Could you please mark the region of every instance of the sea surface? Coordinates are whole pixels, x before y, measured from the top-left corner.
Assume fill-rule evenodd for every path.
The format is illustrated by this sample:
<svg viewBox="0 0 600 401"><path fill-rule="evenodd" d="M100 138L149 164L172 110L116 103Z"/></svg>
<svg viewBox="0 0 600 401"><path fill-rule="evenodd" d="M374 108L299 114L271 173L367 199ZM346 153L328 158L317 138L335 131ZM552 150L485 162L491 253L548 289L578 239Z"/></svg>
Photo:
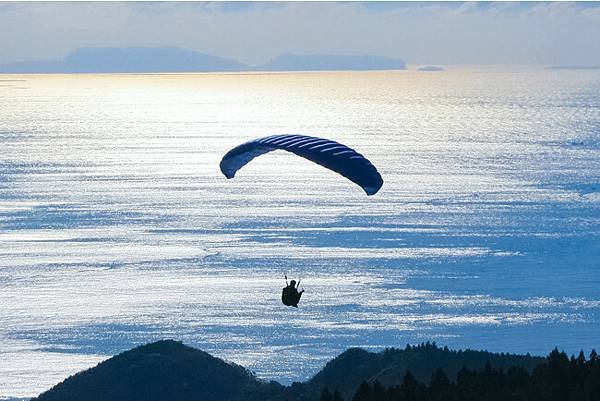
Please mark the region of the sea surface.
<svg viewBox="0 0 600 401"><path fill-rule="evenodd" d="M0 75L0 398L33 396L77 372L122 351L157 339L172 338L250 368L260 378L288 383L307 379L347 347L381 348L432 341L452 347L544 355L556 346L570 353L600 349L600 71L548 70L542 67L449 67L444 72L385 72L134 75ZM385 182L380 192L368 198L358 186L322 167L283 151L260 156L227 181L218 168L223 153L241 142L271 134L303 134L328 137L353 147L375 163ZM306 291L297 310L279 302L285 275L301 280Z"/></svg>

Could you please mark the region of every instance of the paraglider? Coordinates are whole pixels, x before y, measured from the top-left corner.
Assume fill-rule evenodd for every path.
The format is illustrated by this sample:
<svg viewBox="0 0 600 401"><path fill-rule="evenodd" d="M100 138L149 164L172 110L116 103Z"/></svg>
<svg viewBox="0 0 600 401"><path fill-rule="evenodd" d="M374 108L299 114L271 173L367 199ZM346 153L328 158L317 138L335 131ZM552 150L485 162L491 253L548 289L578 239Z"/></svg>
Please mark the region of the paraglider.
<svg viewBox="0 0 600 401"><path fill-rule="evenodd" d="M328 139L302 135L273 135L260 138L238 145L227 152L223 157L220 163L220 169L227 179L233 178L239 170L255 158L275 150L285 150L320 165L341 175L361 187L367 195L375 195L383 185L383 179L374 165L360 153L345 145ZM282 291L281 299L283 304L287 306L297 307L304 290L298 291L300 281L296 284L295 279L288 283L286 274L286 286Z"/></svg>
<svg viewBox="0 0 600 401"><path fill-rule="evenodd" d="M323 166L341 175L360 186L367 195L373 195L377 193L383 184L383 179L373 164L361 154L343 144L327 139L302 135L274 135L253 140L242 144L232 149L225 154L220 163L220 168L223 174L229 179L233 178L236 172L256 157L275 150L285 150Z"/></svg>
<svg viewBox="0 0 600 401"><path fill-rule="evenodd" d="M296 285L296 280L291 280L289 285L287 279L287 275L285 275L286 285L282 291L282 303L287 306L298 307L298 303L301 297L305 290L298 291L299 286L301 281L300 279Z"/></svg>

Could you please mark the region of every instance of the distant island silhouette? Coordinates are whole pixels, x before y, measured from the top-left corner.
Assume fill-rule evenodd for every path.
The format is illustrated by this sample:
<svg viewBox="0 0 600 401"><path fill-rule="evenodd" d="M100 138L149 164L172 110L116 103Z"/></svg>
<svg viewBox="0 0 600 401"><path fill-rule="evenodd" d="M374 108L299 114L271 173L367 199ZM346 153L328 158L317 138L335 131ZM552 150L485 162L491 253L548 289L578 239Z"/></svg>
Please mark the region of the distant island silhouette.
<svg viewBox="0 0 600 401"><path fill-rule="evenodd" d="M0 65L0 73L173 73L196 72L232 72L255 71L313 71L336 70L402 70L407 68L402 60L370 55L305 55L283 54L260 66L251 66L235 60L174 47L91 47L75 50L61 60L39 60L16 62Z"/></svg>
<svg viewBox="0 0 600 401"><path fill-rule="evenodd" d="M315 71L338 70L405 70L406 66L403 60L377 56L365 55L328 55L324 54L318 55L308 55L282 54L257 68L264 71Z"/></svg>
<svg viewBox="0 0 600 401"><path fill-rule="evenodd" d="M444 69L440 67L436 66L424 66L426 67L421 67L417 69L417 71L426 72L437 72L444 71Z"/></svg>
<svg viewBox="0 0 600 401"><path fill-rule="evenodd" d="M171 401L333 401L474 400L583 400L600 399L600 358L593 350L588 360L582 353L575 359L555 349L545 358L526 355L499 354L482 351L453 351L428 342L402 349L390 348L378 353L369 352L359 348L349 349L332 360L319 372L308 381L285 386L273 381L267 382L256 378L253 373L234 363L226 362L207 353L171 340L163 340L126 351L99 364L95 367L73 375L33 400L40 401Z"/></svg>
<svg viewBox="0 0 600 401"><path fill-rule="evenodd" d="M556 66L552 66L548 67L548 69L553 70L593 70L600 69L600 65L554 65Z"/></svg>
<svg viewBox="0 0 600 401"><path fill-rule="evenodd" d="M142 73L183 72L242 71L248 69L248 66L233 60L174 47L100 47L96 48L81 48L70 53L62 60L44 60L20 62L0 65L0 72L7 73Z"/></svg>

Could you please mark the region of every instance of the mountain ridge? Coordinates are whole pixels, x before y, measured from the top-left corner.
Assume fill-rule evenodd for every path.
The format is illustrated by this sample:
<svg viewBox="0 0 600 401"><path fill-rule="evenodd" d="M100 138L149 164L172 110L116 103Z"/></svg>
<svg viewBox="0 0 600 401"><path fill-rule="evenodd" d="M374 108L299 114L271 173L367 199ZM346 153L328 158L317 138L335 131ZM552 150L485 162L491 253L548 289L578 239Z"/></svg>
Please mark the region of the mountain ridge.
<svg viewBox="0 0 600 401"><path fill-rule="evenodd" d="M174 47L164 46L166 47L87 47L76 49L61 60L37 60L12 63L0 65L0 73L138 73L183 72L242 71L249 67L234 60Z"/></svg>
<svg viewBox="0 0 600 401"><path fill-rule="evenodd" d="M397 385L409 369L420 381L427 381L438 367L443 367L452 379L461 367L480 368L487 363L495 367L520 366L529 371L544 362L544 358L525 355L495 354L483 351L454 351L428 343L402 349L390 348L376 354L359 348L351 348L327 363L325 367L308 381L286 387L274 381L268 382L257 378L253 373L234 363L226 362L207 353L172 340L163 340L131 349L106 360L96 366L73 375L31 401L73 401L77 400L94 401L166 401L171 400L183 401L316 401L325 387L338 391L348 401L363 382L380 382L385 385Z"/></svg>
<svg viewBox="0 0 600 401"><path fill-rule="evenodd" d="M282 54L259 66L251 66L232 59L170 46L162 47L85 47L74 50L61 60L34 60L0 64L0 73L171 73L212 72L279 71L301 71L354 70L359 71L374 70L407 69L402 60L370 55L338 55L324 54L300 55L288 53Z"/></svg>
<svg viewBox="0 0 600 401"><path fill-rule="evenodd" d="M75 374L32 400L47 401L55 401L84 400L88 401L113 400L166 400L171 399L205 401L239 401L246 400L251 401L264 392L268 391L270 386L283 387L278 384L258 381L249 371L239 365L216 358L205 352L172 340L162 340L131 349L106 360L91 368Z"/></svg>
<svg viewBox="0 0 600 401"><path fill-rule="evenodd" d="M360 71L379 70L406 70L406 65L402 60L385 57L369 55L341 55L319 54L301 55L289 53L284 53L272 59L268 62L259 67L263 70L272 71L318 71L341 70L356 70Z"/></svg>

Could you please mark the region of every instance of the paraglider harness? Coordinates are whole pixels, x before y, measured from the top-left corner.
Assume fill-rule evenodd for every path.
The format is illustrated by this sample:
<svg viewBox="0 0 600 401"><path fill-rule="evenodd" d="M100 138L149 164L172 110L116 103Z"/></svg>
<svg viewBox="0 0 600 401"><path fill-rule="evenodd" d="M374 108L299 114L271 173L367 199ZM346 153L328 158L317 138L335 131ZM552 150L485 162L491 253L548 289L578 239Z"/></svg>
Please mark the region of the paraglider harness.
<svg viewBox="0 0 600 401"><path fill-rule="evenodd" d="M296 285L295 280L292 280L292 284L288 284L287 275L285 275L286 285L282 291L282 303L287 306L299 307L297 305L301 297L304 290L298 292L296 288L300 286L301 278Z"/></svg>

